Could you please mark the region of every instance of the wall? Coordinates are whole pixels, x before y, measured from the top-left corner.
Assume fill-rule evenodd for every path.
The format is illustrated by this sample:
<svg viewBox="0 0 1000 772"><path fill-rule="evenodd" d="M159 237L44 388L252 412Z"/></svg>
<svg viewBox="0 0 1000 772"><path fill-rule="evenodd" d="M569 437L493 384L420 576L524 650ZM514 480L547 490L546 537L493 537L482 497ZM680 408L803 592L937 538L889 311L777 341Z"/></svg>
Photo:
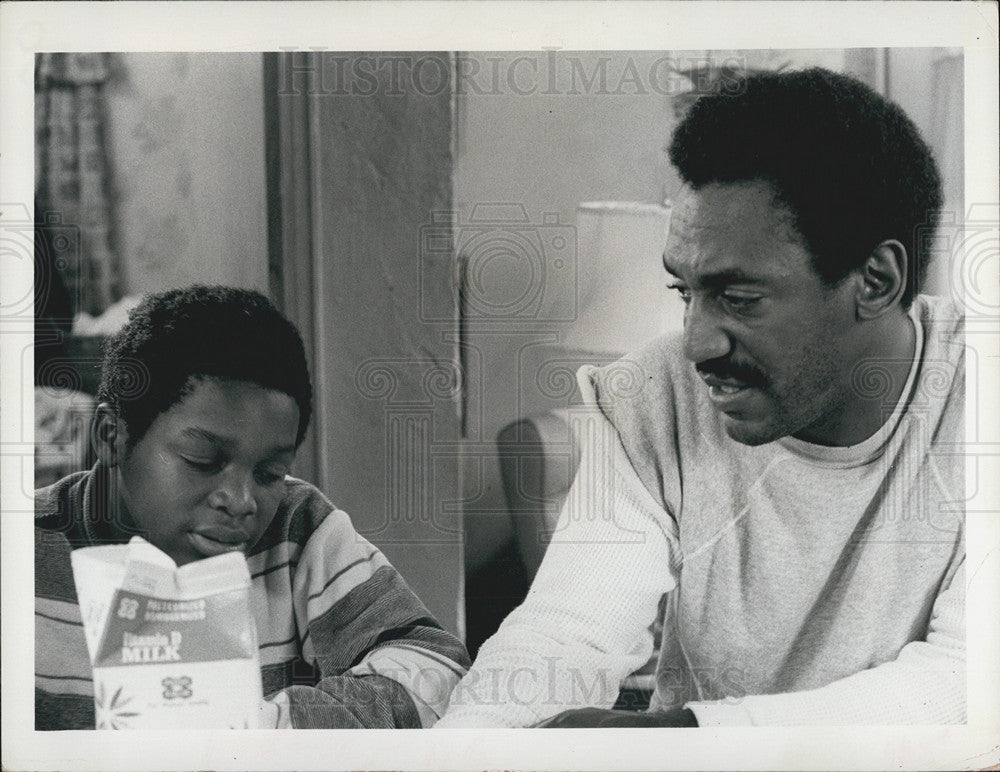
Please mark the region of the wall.
<svg viewBox="0 0 1000 772"><path fill-rule="evenodd" d="M592 53L570 54L464 54L466 79L460 82L458 136L454 198L467 234L473 231L475 206L500 202L519 204L541 238L559 228L575 234L577 204L590 200L620 200L659 203L679 185L663 150L674 122L670 97L656 93L648 75L653 68L666 85L664 69L655 67L663 54L648 52L628 57L634 71L622 56ZM572 308L527 313L467 327L462 340L468 347L466 452L463 469L467 571L476 571L512 536L493 443L502 426L535 409L522 396L534 378L533 365L524 366L524 357L534 358L538 341L559 342L571 323ZM522 287L526 277L513 266L506 277L497 269L491 279ZM557 277L553 288L573 282L573 274ZM565 255L571 267L576 255ZM548 254L550 264L560 256ZM635 72L640 80L629 82ZM500 287L493 296L503 297Z"/></svg>
<svg viewBox="0 0 1000 772"><path fill-rule="evenodd" d="M305 330L312 357L317 416L310 441L315 449L316 481L337 505L349 513L358 532L381 549L443 626L461 633L462 534L458 487L459 408L462 384L458 363L457 295L452 285L451 220L434 216L451 211L453 117L447 54L433 55L444 64L445 86L434 93L419 92L409 81L395 89L382 69L377 89L358 82L356 91L335 91L337 67L363 66L371 57L357 54L281 56L275 79L268 60L269 103L279 140L274 146L280 190L273 200L280 211L286 312ZM403 61L417 61L420 55L395 54Z"/></svg>
<svg viewBox="0 0 1000 772"><path fill-rule="evenodd" d="M887 56L887 95L906 111L934 152L943 181L945 218L954 217L954 222L961 222L965 215L964 186L964 91L963 58L961 49L940 48L936 49L917 48L909 49L891 49ZM940 260L930 265L923 290L935 294L949 294L952 290L949 265ZM952 234L952 230L942 224L940 235L946 238ZM944 249L943 254L949 254L952 250Z"/></svg>
<svg viewBox="0 0 1000 772"><path fill-rule="evenodd" d="M126 53L113 55L112 75L107 87L107 144L112 175L116 241L123 268L125 295L196 283L221 283L267 290L267 261L262 70L261 55L250 53Z"/></svg>

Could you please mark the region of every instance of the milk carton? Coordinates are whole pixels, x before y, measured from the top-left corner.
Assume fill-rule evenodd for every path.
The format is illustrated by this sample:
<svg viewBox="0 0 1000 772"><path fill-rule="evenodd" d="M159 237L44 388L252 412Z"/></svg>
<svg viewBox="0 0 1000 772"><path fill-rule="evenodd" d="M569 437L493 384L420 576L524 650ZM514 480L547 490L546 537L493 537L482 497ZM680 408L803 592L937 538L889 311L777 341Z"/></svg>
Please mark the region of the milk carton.
<svg viewBox="0 0 1000 772"><path fill-rule="evenodd" d="M129 544L83 548L72 552L72 564L94 677L96 724L98 729L147 729L258 728L262 691L256 630L250 603L250 576L243 553L234 552L200 560L178 568L169 556L137 536Z"/></svg>

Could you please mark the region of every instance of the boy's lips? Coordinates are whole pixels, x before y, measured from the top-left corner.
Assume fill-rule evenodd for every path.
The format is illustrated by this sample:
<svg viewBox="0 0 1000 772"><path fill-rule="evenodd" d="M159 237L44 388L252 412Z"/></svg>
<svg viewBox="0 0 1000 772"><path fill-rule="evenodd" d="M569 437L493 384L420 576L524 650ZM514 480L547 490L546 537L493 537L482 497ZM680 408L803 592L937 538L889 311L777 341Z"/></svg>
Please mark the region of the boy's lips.
<svg viewBox="0 0 1000 772"><path fill-rule="evenodd" d="M207 556L222 554L229 552L246 550L251 538L245 531L216 527L192 531L189 535L189 539L197 551Z"/></svg>

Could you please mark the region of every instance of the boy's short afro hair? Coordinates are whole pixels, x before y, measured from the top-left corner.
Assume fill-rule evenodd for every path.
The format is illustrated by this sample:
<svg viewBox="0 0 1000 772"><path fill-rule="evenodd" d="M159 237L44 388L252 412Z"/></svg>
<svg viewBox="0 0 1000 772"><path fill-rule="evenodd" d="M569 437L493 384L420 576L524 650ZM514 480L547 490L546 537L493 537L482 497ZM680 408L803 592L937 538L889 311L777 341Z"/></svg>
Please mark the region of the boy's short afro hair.
<svg viewBox="0 0 1000 772"><path fill-rule="evenodd" d="M798 231L812 255L817 273L831 285L864 263L875 247L884 240L897 239L907 250L909 268L902 306L907 309L919 288L929 260L926 246L933 232L934 217L942 205L941 181L933 156L911 120L899 108L856 79L819 68L781 73L756 73L729 80L696 101L674 131L668 155L684 181L695 189L711 183L728 183L762 179L774 185L780 201L792 211Z"/></svg>
<svg viewBox="0 0 1000 772"><path fill-rule="evenodd" d="M218 286L195 286L148 295L132 310L125 326L105 343L99 399L112 405L127 426L130 442L138 442L158 415L180 401L192 388L191 378L208 377L249 381L290 395L300 408L296 444L301 444L311 416L312 389L302 340L296 328L262 294L249 290Z"/></svg>

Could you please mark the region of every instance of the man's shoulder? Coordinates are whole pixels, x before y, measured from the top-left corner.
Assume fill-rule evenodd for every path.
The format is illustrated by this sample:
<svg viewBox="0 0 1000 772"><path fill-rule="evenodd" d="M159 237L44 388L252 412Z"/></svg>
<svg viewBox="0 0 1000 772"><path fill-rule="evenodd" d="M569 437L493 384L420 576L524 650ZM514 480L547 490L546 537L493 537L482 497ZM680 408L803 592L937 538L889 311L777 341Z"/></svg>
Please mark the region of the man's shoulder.
<svg viewBox="0 0 1000 772"><path fill-rule="evenodd" d="M682 470L709 454L717 461L737 446L726 438L717 413L708 401L707 392L697 375L693 366L684 356L681 333L673 333L655 338L638 350L607 366L585 370L580 383L585 402L597 407L616 432L630 464L650 494L669 511L676 511L680 493Z"/></svg>
<svg viewBox="0 0 1000 772"><path fill-rule="evenodd" d="M673 332L654 338L642 347L607 365L589 368L587 374L594 390L599 405L630 403L639 406L647 406L673 399L675 395L687 393L686 384L694 375L693 368L683 355L681 333Z"/></svg>
<svg viewBox="0 0 1000 772"><path fill-rule="evenodd" d="M922 329L924 345L916 398L942 403L961 402L964 397L965 334L965 317L964 310L948 298L920 295L914 300L911 316Z"/></svg>
<svg viewBox="0 0 1000 772"><path fill-rule="evenodd" d="M963 336L965 332L965 310L950 298L940 296L924 295L918 295L914 300L912 314L923 327L930 339L947 339Z"/></svg>
<svg viewBox="0 0 1000 772"><path fill-rule="evenodd" d="M591 368L585 372L587 380L581 383L582 387L590 386L594 392L588 396L624 437L635 433L642 435L644 443L660 444L689 436L699 436L703 442L721 431L717 414L708 402L707 394L693 366L683 354L682 335L676 332L655 338L641 348L606 366Z"/></svg>

